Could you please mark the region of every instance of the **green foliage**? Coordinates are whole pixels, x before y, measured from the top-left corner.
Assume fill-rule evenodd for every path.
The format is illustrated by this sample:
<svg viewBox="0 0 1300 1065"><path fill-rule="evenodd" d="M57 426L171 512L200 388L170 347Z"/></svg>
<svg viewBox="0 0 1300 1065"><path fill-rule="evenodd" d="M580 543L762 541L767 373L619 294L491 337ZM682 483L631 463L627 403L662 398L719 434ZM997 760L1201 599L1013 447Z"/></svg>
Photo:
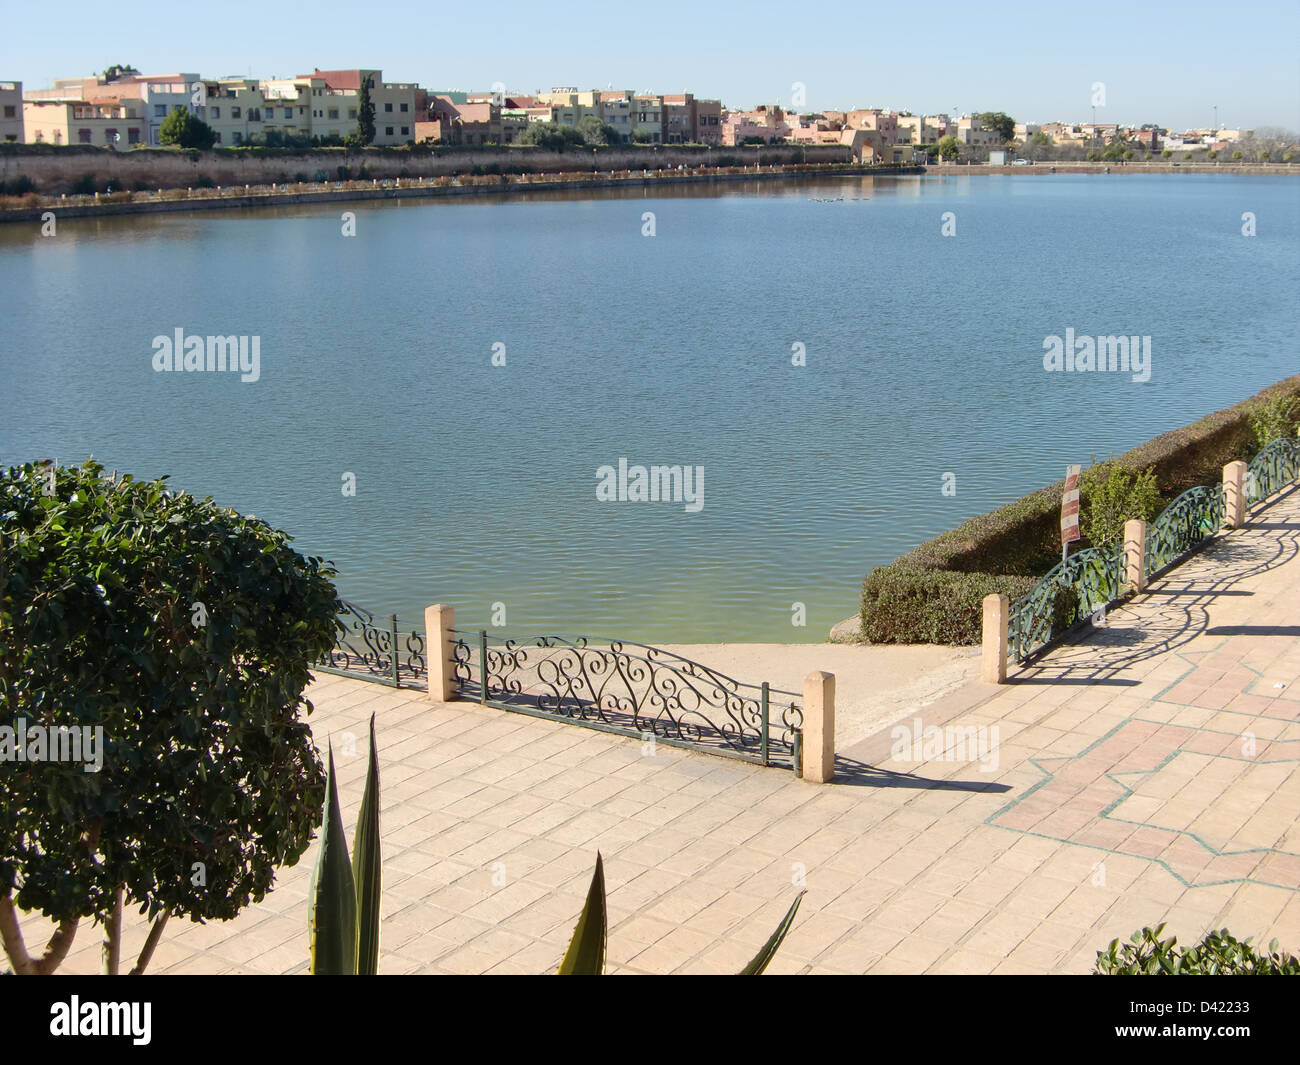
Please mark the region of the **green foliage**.
<svg viewBox="0 0 1300 1065"><path fill-rule="evenodd" d="M311 957L310 972L315 975L378 975L382 864L379 831L379 777L373 713L370 722L370 750L366 782L354 840L356 863L349 858L336 787L332 745L329 749L327 799L320 844L310 890L308 919Z"/></svg>
<svg viewBox="0 0 1300 1065"><path fill-rule="evenodd" d="M165 118L159 129L160 144L188 149L211 149L215 143L215 132L204 122L179 105Z"/></svg>
<svg viewBox="0 0 1300 1065"><path fill-rule="evenodd" d="M1136 473L1111 460L1085 469L1080 482L1080 532L1093 547L1110 547L1121 540L1126 520L1148 521L1158 513L1162 503L1153 468Z"/></svg>
<svg viewBox="0 0 1300 1065"><path fill-rule="evenodd" d="M1261 450L1274 440L1296 436L1297 421L1300 416L1300 401L1294 396L1278 395L1258 405L1250 415L1250 422L1257 446Z"/></svg>
<svg viewBox="0 0 1300 1065"><path fill-rule="evenodd" d="M581 117L576 123L576 127L586 145L590 147L602 147L617 143L619 138L617 130L612 126L601 121L598 115L588 114Z"/></svg>
<svg viewBox="0 0 1300 1065"><path fill-rule="evenodd" d="M267 894L278 866L295 864L310 842L323 797L323 774L303 713L310 666L333 646L341 607L327 562L295 553L289 536L254 518L167 488L165 482L103 476L103 467L90 461L75 469L32 464L0 470L0 724L13 727L20 717L33 724L103 726L104 760L99 773L70 762L30 761L8 765L0 776L0 898L13 894L16 907L62 921L107 914L117 889L151 918L163 910L197 920L228 919Z"/></svg>
<svg viewBox="0 0 1300 1065"><path fill-rule="evenodd" d="M369 78L363 78L359 92L358 111L358 122L355 133L349 138L350 146L355 145L361 147L372 144L376 136L375 115L375 110L369 87Z"/></svg>
<svg viewBox="0 0 1300 1065"><path fill-rule="evenodd" d="M1010 142L1014 136L1016 123L1012 117L1002 112L982 112L973 116L979 119L984 129L996 131L1004 142Z"/></svg>
<svg viewBox="0 0 1300 1065"><path fill-rule="evenodd" d="M1279 952L1276 939L1270 943L1266 954L1259 953L1250 944L1250 939L1239 941L1225 929L1211 932L1199 943L1192 947L1178 948L1176 937L1161 941L1160 936L1165 927L1163 923L1153 929L1148 927L1134 933L1130 941L1121 946L1118 939L1112 941L1105 951L1098 951L1094 974L1099 975L1300 975L1300 958Z"/></svg>
<svg viewBox="0 0 1300 1065"><path fill-rule="evenodd" d="M535 122L528 125L520 136L519 143L523 145L532 145L543 149L562 152L567 148L581 146L586 144L584 136L578 129L552 122Z"/></svg>
<svg viewBox="0 0 1300 1065"><path fill-rule="evenodd" d="M958 143L955 137L951 135L946 135L937 142L938 154L940 158L945 160L956 159L958 155Z"/></svg>
<svg viewBox="0 0 1300 1065"><path fill-rule="evenodd" d="M1055 144L1050 136L1040 129L1030 136L1027 142L1029 146L1049 148Z"/></svg>
<svg viewBox="0 0 1300 1065"><path fill-rule="evenodd" d="M603 975L605 971L607 928L607 907L602 858L598 851L596 865L584 906L569 946L556 975ZM805 893L801 891L772 935L739 975L760 975L767 968L790 929L802 898Z"/></svg>
<svg viewBox="0 0 1300 1065"><path fill-rule="evenodd" d="M864 581L861 604L862 637L872 643L931 643L957 645L979 645L981 638L983 598L989 594L1005 594L1014 600L1030 591L1036 582L1033 577L911 568L901 561L874 569Z"/></svg>

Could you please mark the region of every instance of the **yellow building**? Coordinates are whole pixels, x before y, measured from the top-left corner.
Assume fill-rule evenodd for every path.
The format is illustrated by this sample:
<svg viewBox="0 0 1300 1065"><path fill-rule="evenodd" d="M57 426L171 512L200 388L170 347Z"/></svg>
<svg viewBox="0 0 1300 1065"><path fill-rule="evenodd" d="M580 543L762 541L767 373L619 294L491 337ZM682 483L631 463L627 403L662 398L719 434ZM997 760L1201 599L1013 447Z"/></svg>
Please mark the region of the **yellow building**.
<svg viewBox="0 0 1300 1065"><path fill-rule="evenodd" d="M27 143L44 143L60 145L81 144L125 150L147 142L148 126L143 113L143 104L140 100L124 99L113 101L92 102L42 99L23 101L23 124Z"/></svg>

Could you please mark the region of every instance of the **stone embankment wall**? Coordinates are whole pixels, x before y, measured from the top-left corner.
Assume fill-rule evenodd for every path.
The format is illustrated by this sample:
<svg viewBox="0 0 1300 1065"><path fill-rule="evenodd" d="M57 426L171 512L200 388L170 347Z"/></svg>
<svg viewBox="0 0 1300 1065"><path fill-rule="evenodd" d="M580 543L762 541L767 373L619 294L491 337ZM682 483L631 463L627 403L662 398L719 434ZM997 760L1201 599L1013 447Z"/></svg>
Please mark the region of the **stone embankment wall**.
<svg viewBox="0 0 1300 1065"><path fill-rule="evenodd" d="M110 182L116 190L144 190L199 187L207 183L220 186L267 185L320 180L341 181L340 167L346 167L350 176L383 179L433 177L521 169L533 172L613 171L711 166L852 162L851 152L846 146L775 146L731 148L685 148L582 150L559 152L522 148L475 150L369 149L359 153L343 149L212 151L207 152L154 149L125 151L79 146L16 146L0 149L0 180L9 185L24 176L34 182L37 192L45 195L70 193L90 174L97 183Z"/></svg>

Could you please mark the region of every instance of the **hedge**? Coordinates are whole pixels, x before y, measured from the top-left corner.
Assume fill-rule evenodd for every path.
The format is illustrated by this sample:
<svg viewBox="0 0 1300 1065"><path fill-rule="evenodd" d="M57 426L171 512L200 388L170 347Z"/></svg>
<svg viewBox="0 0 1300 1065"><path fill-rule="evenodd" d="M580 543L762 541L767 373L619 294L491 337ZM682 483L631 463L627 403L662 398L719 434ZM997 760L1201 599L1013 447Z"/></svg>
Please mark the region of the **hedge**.
<svg viewBox="0 0 1300 1065"><path fill-rule="evenodd" d="M861 637L871 643L942 643L971 645L981 643L982 597L990 593L1005 594L1014 599L1024 594L1060 560L1059 519L1063 480L988 513L977 516L921 545L887 565L875 568L864 580L861 599ZM1249 417L1260 405L1282 396L1300 398L1300 375L1294 375L1227 409L1212 413L1187 426L1163 434L1119 456L1114 462L1137 473L1153 467L1163 499L1169 500L1191 487L1220 481L1224 464L1237 459L1249 459L1258 449Z"/></svg>

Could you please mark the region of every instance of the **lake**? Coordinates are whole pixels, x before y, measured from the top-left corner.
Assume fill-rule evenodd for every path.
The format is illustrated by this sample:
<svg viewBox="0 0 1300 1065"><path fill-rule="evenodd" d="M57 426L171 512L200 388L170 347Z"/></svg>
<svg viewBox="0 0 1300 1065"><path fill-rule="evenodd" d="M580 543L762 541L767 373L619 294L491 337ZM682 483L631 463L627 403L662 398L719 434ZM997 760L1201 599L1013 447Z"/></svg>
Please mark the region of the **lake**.
<svg viewBox="0 0 1300 1065"><path fill-rule="evenodd" d="M1162 175L849 178L461 201L409 201L63 221L49 238L35 225L1 226L0 462L85 459L204 495L292 532L300 550L333 560L346 599L417 623L433 601L455 605L458 627L593 635L656 642L823 640L830 625L855 612L863 575L938 532L1063 476L1066 464L1106 458L1300 371L1300 181L1283 177ZM189 334L257 338L257 380L249 373L155 371L155 339ZM1047 372L1044 342L1073 335L1150 337L1147 372ZM639 501L636 466L683 467L653 479L670 489L691 474L689 497ZM343 236L342 212L354 211L356 236ZM1244 212L1254 215L1257 236L1242 235Z"/></svg>

